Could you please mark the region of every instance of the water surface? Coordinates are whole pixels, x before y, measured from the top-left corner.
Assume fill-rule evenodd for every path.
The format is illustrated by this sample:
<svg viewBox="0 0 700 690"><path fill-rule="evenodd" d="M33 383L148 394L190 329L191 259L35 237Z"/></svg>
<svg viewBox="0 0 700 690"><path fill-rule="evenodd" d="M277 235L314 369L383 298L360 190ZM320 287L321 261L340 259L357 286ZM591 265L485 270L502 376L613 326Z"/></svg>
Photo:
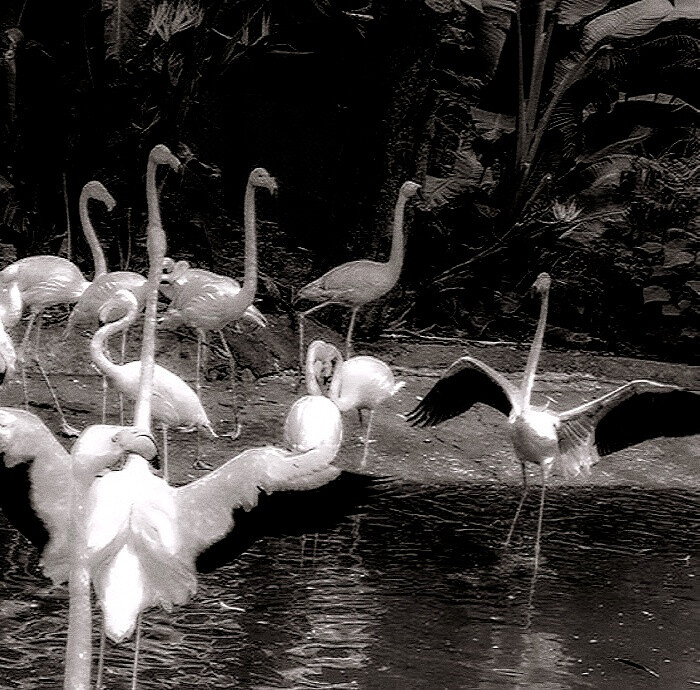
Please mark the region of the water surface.
<svg viewBox="0 0 700 690"><path fill-rule="evenodd" d="M519 495L517 487L468 483L427 486L390 481L369 484L366 479L345 473L336 484L309 494L272 495L257 510L241 519L240 532L201 559L200 591L191 603L170 613L154 609L144 616L141 688L564 688L688 688L700 684L700 593L698 589L700 506L697 493L678 489L618 487L553 487L548 495L544 528L543 561L530 616L531 626L526 628L537 498L531 495L510 551L503 553L502 544ZM37 551L0 516L0 667L4 672L3 688L61 688L67 607L66 588L52 588L39 572ZM128 688L133 643L107 647L107 688Z"/></svg>

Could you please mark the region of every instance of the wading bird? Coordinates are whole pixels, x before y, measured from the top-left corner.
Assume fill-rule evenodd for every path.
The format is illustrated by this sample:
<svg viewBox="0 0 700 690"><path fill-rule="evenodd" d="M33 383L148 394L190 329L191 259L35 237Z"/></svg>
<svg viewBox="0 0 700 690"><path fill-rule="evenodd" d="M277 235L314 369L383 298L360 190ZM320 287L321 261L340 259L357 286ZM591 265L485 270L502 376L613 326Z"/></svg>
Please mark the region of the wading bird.
<svg viewBox="0 0 700 690"><path fill-rule="evenodd" d="M357 410L361 420L361 410L370 410L364 441L364 447L361 466L365 468L372 423L375 409L397 393L406 383L396 382L393 373L387 364L373 356L357 356L344 360L338 348L318 339L310 344L307 351L306 366L306 377L307 389L311 395L327 395L335 404L341 412Z"/></svg>
<svg viewBox="0 0 700 690"><path fill-rule="evenodd" d="M117 203L101 182L92 181L85 184L80 196L80 214L83 231L88 244L92 247L95 261L95 270L93 280L84 291L73 308L69 317L66 331L67 335L75 328L83 327L93 329L99 325L99 311L113 294L119 289L128 289L136 296L141 310L144 306L146 278L138 273L127 271L108 271L104 254L87 211L87 199L100 199L111 212ZM158 203L157 195L152 200L149 195L148 203Z"/></svg>
<svg viewBox="0 0 700 690"><path fill-rule="evenodd" d="M92 339L90 348L93 362L111 386L121 393L129 400L136 401L139 391L142 362L137 360L123 364L114 364L105 353L105 344L112 335L121 332L133 324L139 312L139 307L136 297L129 290L118 290L103 307L100 313L100 320L106 324L97 330ZM203 428L216 436L208 417L195 391L178 376L160 365L154 365L151 407L153 418L162 425L163 435L163 475L168 478L167 443L167 428L177 428L187 430ZM113 312L124 315L115 320Z"/></svg>
<svg viewBox="0 0 700 690"><path fill-rule="evenodd" d="M165 277L170 286L171 303L161 323L162 328L176 328L183 324L197 330L197 358L196 387L198 396L201 392L200 371L202 345L208 331L217 331L229 362L236 420L236 438L240 432L237 416L238 412L235 377L235 361L223 331L224 327L246 317L255 319L259 313L264 326L264 317L255 309L250 309L256 293L258 279L255 194L257 188L264 188L274 195L277 190L277 183L264 168L255 168L249 175L244 198L244 220L245 238L243 287L235 280L209 271L189 268L187 262L177 262L171 273Z"/></svg>
<svg viewBox="0 0 700 690"><path fill-rule="evenodd" d="M184 603L197 590L195 559L199 553L229 533L233 526L233 509L251 510L257 503L260 492L312 489L324 485L341 474L332 464L340 445L342 434L338 410L327 400L338 416L335 431L319 438L305 437L292 427L288 433L294 448L263 447L246 450L204 477L176 489L152 473L143 457L131 455L122 470L108 472L94 481L85 497L87 566L103 613L107 636L117 642L129 637L137 628L140 613L149 607L159 605L169 609L174 603ZM165 238L161 228L149 225L149 257L151 265L142 343L141 378L134 420L140 428L150 426L151 405L157 398L151 395L151 386L156 390L158 368L154 361L156 308L158 281L153 282L153 265L160 266L164 255Z"/></svg>
<svg viewBox="0 0 700 690"><path fill-rule="evenodd" d="M351 315L346 340L346 357L350 358L352 349L352 335L357 312L363 306L383 296L395 286L400 276L404 257L404 233L403 228L405 207L408 199L416 195L421 186L411 181L406 181L400 189L394 211L392 243L389 260L385 263L365 259L348 262L332 269L319 278L301 288L296 296L295 301L308 300L321 303L299 314L299 354L300 370L304 365L304 347L303 340L304 318L310 314L332 304L342 305L351 309Z"/></svg>
<svg viewBox="0 0 700 690"><path fill-rule="evenodd" d="M510 439L522 468L523 492L506 540L508 545L527 493L526 462L540 465L542 482L536 541L533 583L537 573L546 482L553 467L557 464L567 476L590 473L590 467L598 462L600 457L657 437L685 436L700 433L700 393L650 381L634 380L592 401L563 412L531 405L531 396L545 331L551 281L548 274L542 273L533 286L541 297L540 315L521 386L517 388L499 373L477 359L467 356L455 361L407 418L413 424L433 426L464 413L477 403L489 405L508 417Z"/></svg>
<svg viewBox="0 0 700 690"><path fill-rule="evenodd" d="M0 271L0 283L5 285L8 290L19 289L22 307L31 313L19 349L18 355L24 394L25 408L28 408L28 397L24 362L30 334L36 322L36 344L32 351L35 362L50 392L61 419L62 430L65 435L78 436L78 431L68 423L55 393L39 357L39 336L41 328L41 315L46 308L61 304L74 304L79 300L90 284L76 265L67 259L51 255L28 256L11 264ZM87 207L89 199L93 198L105 203L110 211L115 200L99 185L84 189L79 201L81 221L89 223ZM104 270L104 257L94 232L86 231L86 238L90 247L96 272Z"/></svg>
<svg viewBox="0 0 700 690"><path fill-rule="evenodd" d="M40 419L31 412L12 408L0 408L0 503L9 520L42 551L40 563L45 575L57 585L69 581L72 596L77 587L90 587L90 573L86 570L89 553L77 554L77 545L86 543L85 498L96 476L124 461L128 454L136 453L152 460L156 452L155 442L149 433L132 427L105 425L95 425L83 430L69 454ZM89 687L90 663L90 643L73 650L76 641L69 633L66 661L66 688ZM69 625L78 623L91 628L89 590L83 593L82 605L69 611ZM76 582L75 574L78 570L80 575ZM84 684L80 678L88 678Z"/></svg>

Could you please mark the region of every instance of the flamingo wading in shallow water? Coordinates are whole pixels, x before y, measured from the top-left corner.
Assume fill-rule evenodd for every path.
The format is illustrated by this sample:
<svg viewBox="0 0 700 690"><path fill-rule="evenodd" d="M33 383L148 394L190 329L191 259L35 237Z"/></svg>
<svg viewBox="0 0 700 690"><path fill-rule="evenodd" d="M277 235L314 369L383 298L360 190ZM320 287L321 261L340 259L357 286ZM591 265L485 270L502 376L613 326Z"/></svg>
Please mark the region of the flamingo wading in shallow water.
<svg viewBox="0 0 700 690"><path fill-rule="evenodd" d="M234 435L239 436L237 417L238 413L235 391L235 361L223 331L224 327L245 318L250 318L262 325L266 324L263 316L252 305L256 293L258 280L255 194L257 188L264 188L274 195L278 188L273 177L264 168L256 168L249 174L244 201L244 220L245 238L243 287L235 280L206 270L189 268L188 262L176 262L172 272L164 278L170 283L171 303L160 325L165 328L175 328L183 324L197 330L197 362L196 383L197 395L201 393L200 380L201 349L208 331L217 331L230 365L231 386L234 392L234 411L237 429Z"/></svg>
<svg viewBox="0 0 700 690"><path fill-rule="evenodd" d="M365 259L348 262L332 269L319 278L301 288L296 296L295 301L308 300L321 303L299 314L299 361L301 370L304 364L304 318L310 314L332 304L342 305L351 309L351 315L346 340L346 357L350 358L352 347L352 335L357 312L363 306L381 297L388 292L396 285L402 269L404 254L404 234L403 227L406 202L418 192L420 185L408 180L400 188L394 212L392 241L389 260L385 263Z"/></svg>
<svg viewBox="0 0 700 690"><path fill-rule="evenodd" d="M548 274L542 273L532 287L541 295L541 307L538 325L528 358L521 388L517 388L498 372L477 359L465 356L453 363L407 418L414 424L433 426L466 412L476 403L487 404L508 417L510 438L522 469L523 492L506 540L508 546L528 490L525 465L529 462L540 465L542 482L535 551L533 583L538 569L542 520L547 479L553 467L557 464L567 476L590 473L590 467L604 456L653 438L691 435L700 433L700 393L669 385L643 380L634 380L592 401L560 413L531 405L531 396L545 331L551 280Z"/></svg>
<svg viewBox="0 0 700 690"><path fill-rule="evenodd" d="M244 451L201 479L175 489L153 474L144 458L137 455L130 456L121 471L111 471L95 480L85 498L86 510L85 552L88 556L88 567L104 617L106 635L117 642L130 636L137 627L140 613L151 606L160 605L167 608L176 603L184 603L194 592L197 586L195 560L199 553L226 535L233 527L232 511L238 508L249 510L256 505L261 491L315 489L337 477L341 472L331 465L340 446L342 430L337 409L330 401L323 401L335 411L335 424L327 424L327 431L314 437L304 435L291 421L286 432L291 448L263 447ZM161 228L149 225L149 257L151 264L142 349L141 376L135 419L139 426L148 426L150 404L157 399L150 394L151 383L157 389L157 379L149 380L158 369L154 362L155 304L157 297L151 294L153 266L163 260L165 240Z"/></svg>

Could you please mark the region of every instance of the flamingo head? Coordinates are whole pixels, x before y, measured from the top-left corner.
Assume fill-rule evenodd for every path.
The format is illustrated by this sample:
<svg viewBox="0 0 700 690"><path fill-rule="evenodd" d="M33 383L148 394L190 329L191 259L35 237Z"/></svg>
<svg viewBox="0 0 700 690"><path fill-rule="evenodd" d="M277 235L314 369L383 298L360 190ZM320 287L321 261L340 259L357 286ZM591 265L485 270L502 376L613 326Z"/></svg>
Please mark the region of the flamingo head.
<svg viewBox="0 0 700 690"><path fill-rule="evenodd" d="M161 281L170 284L175 283L183 277L186 272L190 269L190 265L188 261L182 260L175 262L171 259L169 261L173 262L169 271L165 272L165 264L164 267L164 272Z"/></svg>
<svg viewBox="0 0 700 690"><path fill-rule="evenodd" d="M105 303L101 308L98 315L101 324L111 323L131 315L135 315L138 310L138 302L136 297L130 290L124 289L118 289Z"/></svg>
<svg viewBox="0 0 700 690"><path fill-rule="evenodd" d="M149 155L149 161L153 162L156 165L169 165L175 172L179 171L181 167L181 163L178 158L174 156L168 147L162 144L157 144L151 151Z"/></svg>
<svg viewBox="0 0 700 690"><path fill-rule="evenodd" d="M81 195L85 200L90 199L95 199L103 202L109 211L111 212L116 205L115 199L101 182L93 180L86 183L83 188Z"/></svg>
<svg viewBox="0 0 700 690"><path fill-rule="evenodd" d="M74 473L87 477L93 478L111 469L121 469L120 466L129 454L136 454L142 457L157 467L157 444L149 431L133 427L101 424L88 427L80 435L71 449Z"/></svg>
<svg viewBox="0 0 700 690"><path fill-rule="evenodd" d="M273 195L277 194L278 186L276 180L263 168L259 167L252 170L249 176L249 184L255 187L262 187L267 188L269 192Z"/></svg>
<svg viewBox="0 0 700 690"><path fill-rule="evenodd" d="M407 199L412 197L416 195L422 186L415 182L411 181L405 181L401 187L399 192L401 196Z"/></svg>
<svg viewBox="0 0 700 690"><path fill-rule="evenodd" d="M38 417L32 413L19 409L9 408L0 410L0 454L4 454L4 463L8 468L24 462L29 462L41 454L49 446L56 442L53 435Z"/></svg>
<svg viewBox="0 0 700 690"><path fill-rule="evenodd" d="M20 269L16 261L0 271L0 282L5 284L9 284L18 280L19 278L19 273Z"/></svg>
<svg viewBox="0 0 700 690"><path fill-rule="evenodd" d="M312 385L314 380L323 395L328 393L330 389L330 383L337 368L343 361L343 357L337 347L321 340L315 340L309 346L307 352L307 385L309 385L309 392L317 393L319 391L312 391Z"/></svg>
<svg viewBox="0 0 700 690"><path fill-rule="evenodd" d="M543 295L549 292L551 285L551 279L548 273L544 272L539 274L532 287L538 294Z"/></svg>

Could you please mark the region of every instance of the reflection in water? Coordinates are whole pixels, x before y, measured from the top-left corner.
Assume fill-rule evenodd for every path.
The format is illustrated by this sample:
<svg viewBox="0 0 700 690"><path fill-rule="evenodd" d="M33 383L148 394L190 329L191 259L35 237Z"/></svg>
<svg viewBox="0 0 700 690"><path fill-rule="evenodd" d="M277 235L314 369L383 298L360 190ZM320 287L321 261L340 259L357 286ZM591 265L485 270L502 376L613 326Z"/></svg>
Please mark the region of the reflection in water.
<svg viewBox="0 0 700 690"><path fill-rule="evenodd" d="M700 628L697 557L700 543L700 511L697 494L678 490L588 487L552 488L545 515L542 571L535 597L531 629L524 628L538 501L528 501L510 553L502 555L501 548L520 488L469 484L433 487L388 485L365 501L345 486L345 504L335 495L330 506L285 503L281 521L250 519L264 528L238 543L228 541L200 565L204 569L195 601L171 614L150 610L144 619L142 688L472 688L649 687L650 670L659 674L658 687L685 687L700 680L698 663ZM51 588L39 572L37 552L0 518L0 663L7 688L60 687L67 607L65 588ZM109 688L129 688L131 643L108 647L106 681Z"/></svg>

